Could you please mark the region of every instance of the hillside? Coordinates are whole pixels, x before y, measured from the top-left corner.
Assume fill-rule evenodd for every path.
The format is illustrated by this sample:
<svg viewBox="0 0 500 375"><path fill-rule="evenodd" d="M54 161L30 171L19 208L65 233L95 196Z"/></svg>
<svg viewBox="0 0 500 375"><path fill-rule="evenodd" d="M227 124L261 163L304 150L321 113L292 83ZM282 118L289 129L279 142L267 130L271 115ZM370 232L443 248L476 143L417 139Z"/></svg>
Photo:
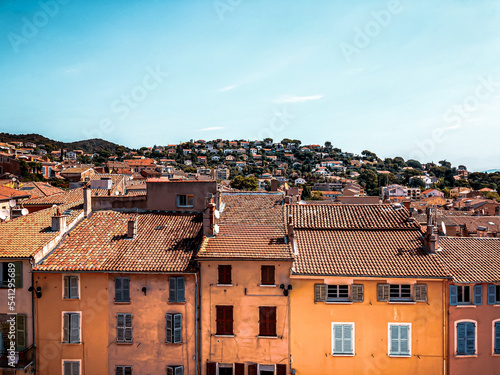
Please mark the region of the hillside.
<svg viewBox="0 0 500 375"><path fill-rule="evenodd" d="M53 140L45 137L39 134L20 134L0 133L0 142L6 142L6 143L15 141L22 142L31 142L37 144L45 144L49 150L57 150L63 148L67 149L69 151L77 149L82 150L86 153L94 153L103 150L108 150L111 154L115 154L117 148L124 150L129 150L129 148L120 145L101 139L90 139L67 143Z"/></svg>

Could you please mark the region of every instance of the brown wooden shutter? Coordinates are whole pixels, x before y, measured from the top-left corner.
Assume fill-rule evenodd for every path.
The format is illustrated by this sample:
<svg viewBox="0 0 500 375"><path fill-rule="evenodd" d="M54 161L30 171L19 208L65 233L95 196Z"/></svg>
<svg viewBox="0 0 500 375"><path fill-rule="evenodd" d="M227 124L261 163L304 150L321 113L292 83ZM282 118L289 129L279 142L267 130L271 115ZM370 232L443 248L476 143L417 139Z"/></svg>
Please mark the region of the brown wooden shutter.
<svg viewBox="0 0 500 375"><path fill-rule="evenodd" d="M224 322L223 318L224 308L223 306L216 306L216 334L222 334L224 331Z"/></svg>
<svg viewBox="0 0 500 375"><path fill-rule="evenodd" d="M276 367L277 371L277 375L286 375L287 373L287 368L286 364L277 364Z"/></svg>
<svg viewBox="0 0 500 375"><path fill-rule="evenodd" d="M425 284L415 284L414 289L415 301L420 302L426 302L427 300L427 285Z"/></svg>
<svg viewBox="0 0 500 375"><path fill-rule="evenodd" d="M269 330L268 334L272 336L276 336L277 334L277 328L276 330L277 322L276 312L277 308L275 307L270 307L269 310L269 316L268 314L269 323L268 328L269 326Z"/></svg>
<svg viewBox="0 0 500 375"><path fill-rule="evenodd" d="M361 284L353 284L351 287L352 302L363 302L364 298L364 286Z"/></svg>
<svg viewBox="0 0 500 375"><path fill-rule="evenodd" d="M248 375L257 375L257 364L249 364L248 367Z"/></svg>
<svg viewBox="0 0 500 375"><path fill-rule="evenodd" d="M227 309L226 320L226 334L232 335L233 333L233 306L227 306L226 311Z"/></svg>
<svg viewBox="0 0 500 375"><path fill-rule="evenodd" d="M377 300L380 301L388 301L389 299L389 284L378 284L377 293Z"/></svg>
<svg viewBox="0 0 500 375"><path fill-rule="evenodd" d="M216 363L212 362L208 362L207 365L207 375L216 375Z"/></svg>
<svg viewBox="0 0 500 375"><path fill-rule="evenodd" d="M325 284L315 284L314 301L317 302L326 302L327 289Z"/></svg>
<svg viewBox="0 0 500 375"><path fill-rule="evenodd" d="M244 373L245 365L242 363L235 363L235 375L244 375Z"/></svg>

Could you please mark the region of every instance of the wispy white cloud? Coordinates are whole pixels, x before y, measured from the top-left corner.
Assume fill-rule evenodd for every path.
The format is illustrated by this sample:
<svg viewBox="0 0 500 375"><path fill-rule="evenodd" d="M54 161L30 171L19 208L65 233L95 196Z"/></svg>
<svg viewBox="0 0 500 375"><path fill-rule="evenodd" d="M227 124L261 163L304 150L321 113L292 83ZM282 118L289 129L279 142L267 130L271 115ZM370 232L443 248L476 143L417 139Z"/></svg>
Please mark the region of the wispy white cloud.
<svg viewBox="0 0 500 375"><path fill-rule="evenodd" d="M313 101L322 99L325 95L319 95L303 96L285 95L275 100L275 103L301 103L309 101Z"/></svg>
<svg viewBox="0 0 500 375"><path fill-rule="evenodd" d="M234 85L231 85L224 87L216 91L219 92L226 92L234 89L238 86Z"/></svg>
<svg viewBox="0 0 500 375"><path fill-rule="evenodd" d="M207 127L200 130L203 131L213 131L220 130L224 129L224 127L220 127L214 126L216 127Z"/></svg>

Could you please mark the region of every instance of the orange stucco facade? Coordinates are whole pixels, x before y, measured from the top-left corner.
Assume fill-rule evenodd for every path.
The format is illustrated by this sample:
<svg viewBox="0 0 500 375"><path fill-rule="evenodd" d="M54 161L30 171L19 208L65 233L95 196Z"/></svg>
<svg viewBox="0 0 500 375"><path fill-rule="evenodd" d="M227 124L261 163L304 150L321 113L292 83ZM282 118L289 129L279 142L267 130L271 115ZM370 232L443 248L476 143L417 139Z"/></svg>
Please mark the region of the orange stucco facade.
<svg viewBox="0 0 500 375"><path fill-rule="evenodd" d="M184 374L195 374L196 365L195 356L196 347L195 342L195 282L196 276L192 274L146 274L114 273L109 275L108 287L111 291L109 309L109 330L107 339L109 360L109 375L115 375L115 366L125 365L133 367L134 373L145 374L166 374L166 366L184 366ZM117 313L133 313L133 344L116 343L116 331ZM182 313L182 344L166 344L166 313ZM169 303L169 277L185 276L185 303ZM114 303L114 277L125 277L130 278L130 303ZM146 287L146 294L141 290Z"/></svg>
<svg viewBox="0 0 500 375"><path fill-rule="evenodd" d="M108 282L108 275L97 273L64 274L60 273L34 273L35 287L42 287L42 297L36 299L36 315L37 373L41 375L57 375L63 373L63 361L80 361L81 374L106 374L108 370L108 343L107 339L109 327L108 312L109 301ZM71 344L63 342L63 316L64 312L75 312L81 314L81 326L80 343ZM79 277L79 299L63 299L63 275L73 275Z"/></svg>
<svg viewBox="0 0 500 375"><path fill-rule="evenodd" d="M500 304L488 304L487 292L488 284L460 284L470 286L472 292L475 285L482 285L482 301L481 305L475 305L473 297L470 304L465 305L449 306L448 333L448 347L449 369L448 374L452 375L473 374L500 374L500 354L494 354L494 346L493 335L495 322L500 322ZM456 349L457 349L456 343L457 339L456 326L458 322L472 322L476 324L475 344L476 354L472 355L457 355ZM449 286L447 289L447 301L449 301Z"/></svg>
<svg viewBox="0 0 500 375"><path fill-rule="evenodd" d="M290 282L290 270L293 262L287 261L266 261L262 260L242 261L221 260L200 261L201 305L201 373L206 375L208 362L227 365L238 363L245 364L245 375L249 364L270 365L285 364L288 369L289 351L289 327L290 297L284 295L281 284L288 286ZM216 335L216 306L234 306L234 335ZM263 306L276 307L276 337L265 337L259 336L259 309ZM275 286L261 286L261 265L270 265L275 267ZM218 265L230 265L232 270L232 285L218 285Z"/></svg>
<svg viewBox="0 0 500 375"><path fill-rule="evenodd" d="M291 351L292 367L297 375L304 374L400 374L443 374L445 370L445 348L444 337L445 329L444 280L437 280L358 278L292 276L291 319ZM418 282L427 284L428 296L427 302L411 302L407 303L381 302L377 301L377 283L412 284ZM330 303L320 302L315 303L314 290L317 283L324 284L362 284L364 288L363 302ZM332 354L332 323L354 323L353 341L354 355L341 356ZM410 324L410 355L406 357L389 356L389 324Z"/></svg>

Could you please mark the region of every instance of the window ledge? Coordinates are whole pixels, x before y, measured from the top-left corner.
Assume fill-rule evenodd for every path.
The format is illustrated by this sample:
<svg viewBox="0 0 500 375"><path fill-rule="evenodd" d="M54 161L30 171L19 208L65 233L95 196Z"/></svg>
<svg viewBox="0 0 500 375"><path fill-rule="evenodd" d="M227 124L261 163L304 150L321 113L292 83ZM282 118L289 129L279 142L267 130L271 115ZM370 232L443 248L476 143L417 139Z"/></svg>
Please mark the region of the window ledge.
<svg viewBox="0 0 500 375"><path fill-rule="evenodd" d="M127 305L131 304L131 301L114 301L114 304L119 305Z"/></svg>
<svg viewBox="0 0 500 375"><path fill-rule="evenodd" d="M394 300L389 300L388 303L391 304L416 304L416 301L408 300L400 300L402 301Z"/></svg>
<svg viewBox="0 0 500 375"><path fill-rule="evenodd" d="M353 301L327 301L324 303L329 304L344 304L349 305L353 303Z"/></svg>
<svg viewBox="0 0 500 375"><path fill-rule="evenodd" d="M232 284L218 284L220 283L216 284L216 286L221 287L235 286Z"/></svg>
<svg viewBox="0 0 500 375"><path fill-rule="evenodd" d="M277 336L272 336L258 335L257 337L260 339L277 339L280 338L276 335Z"/></svg>
<svg viewBox="0 0 500 375"><path fill-rule="evenodd" d="M456 307L461 308L476 308L477 305L470 304L466 304L460 305L461 304L457 305L456 306Z"/></svg>
<svg viewBox="0 0 500 375"><path fill-rule="evenodd" d="M276 285L262 284L260 284L260 287L272 287L274 288L278 286Z"/></svg>
<svg viewBox="0 0 500 375"><path fill-rule="evenodd" d="M224 337L231 338L236 336L234 334L230 335L216 334L215 333L215 337L217 337L226 338Z"/></svg>
<svg viewBox="0 0 500 375"><path fill-rule="evenodd" d="M335 357L353 357L356 355L353 353L332 353L332 356Z"/></svg>
<svg viewBox="0 0 500 375"><path fill-rule="evenodd" d="M62 344L69 345L81 345L82 343L80 342L76 343L62 342Z"/></svg>
<svg viewBox="0 0 500 375"><path fill-rule="evenodd" d="M411 355L403 355L389 354L389 357L398 358L411 358Z"/></svg>
<svg viewBox="0 0 500 375"><path fill-rule="evenodd" d="M121 345L132 345L135 343L132 341L127 341L119 342L121 341L116 341L116 344Z"/></svg>
<svg viewBox="0 0 500 375"><path fill-rule="evenodd" d="M169 300L168 304L171 305L184 305L186 304L185 300L184 302L170 302Z"/></svg>
<svg viewBox="0 0 500 375"><path fill-rule="evenodd" d="M64 298L62 299L66 301L67 300L72 301L70 300L76 301L80 300L80 298Z"/></svg>
<svg viewBox="0 0 500 375"><path fill-rule="evenodd" d="M166 345L182 345L183 343L182 342L178 343L173 343L165 342Z"/></svg>
<svg viewBox="0 0 500 375"><path fill-rule="evenodd" d="M455 354L455 357L458 358L476 358L477 356L477 354L469 355Z"/></svg>

